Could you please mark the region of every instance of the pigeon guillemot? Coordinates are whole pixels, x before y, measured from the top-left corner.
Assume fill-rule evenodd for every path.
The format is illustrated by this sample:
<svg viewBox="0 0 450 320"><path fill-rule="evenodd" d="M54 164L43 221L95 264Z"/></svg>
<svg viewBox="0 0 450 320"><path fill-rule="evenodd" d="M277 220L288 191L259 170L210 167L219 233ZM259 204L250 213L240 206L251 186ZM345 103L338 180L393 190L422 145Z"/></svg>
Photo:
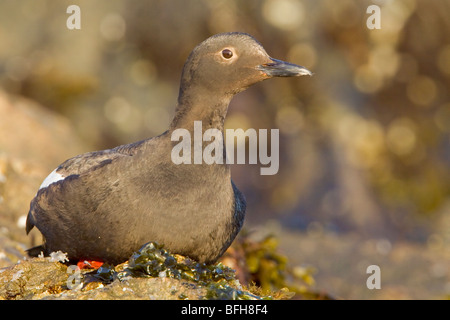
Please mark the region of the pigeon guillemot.
<svg viewBox="0 0 450 320"><path fill-rule="evenodd" d="M119 263L126 260L145 243L154 241L164 245L169 251L187 256L200 262L213 263L224 253L236 236L243 224L246 206L244 197L231 180L229 166L225 161L221 164L176 164L171 161L171 150L177 142L171 141L171 133L178 128L193 130L194 121L202 121L203 129L216 128L222 132L228 106L233 96L253 84L272 77L288 77L312 74L303 67L271 58L258 41L248 34L234 32L215 35L200 43L191 53L184 66L175 116L167 131L156 137L106 150L86 153L67 160L59 166L45 179L31 203L26 225L27 234L35 225L43 235L44 245L29 249L29 255L37 255L41 250L45 254L59 250L66 252L70 260L93 260Z"/></svg>

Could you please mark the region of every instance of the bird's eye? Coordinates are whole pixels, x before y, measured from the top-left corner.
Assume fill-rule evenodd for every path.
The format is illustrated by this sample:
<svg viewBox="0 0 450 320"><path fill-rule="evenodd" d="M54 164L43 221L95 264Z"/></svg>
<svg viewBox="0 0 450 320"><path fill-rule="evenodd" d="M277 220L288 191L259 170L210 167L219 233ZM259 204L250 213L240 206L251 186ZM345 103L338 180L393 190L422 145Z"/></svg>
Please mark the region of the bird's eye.
<svg viewBox="0 0 450 320"><path fill-rule="evenodd" d="M222 52L222 56L226 59L230 59L233 55L233 52L229 49L224 49Z"/></svg>

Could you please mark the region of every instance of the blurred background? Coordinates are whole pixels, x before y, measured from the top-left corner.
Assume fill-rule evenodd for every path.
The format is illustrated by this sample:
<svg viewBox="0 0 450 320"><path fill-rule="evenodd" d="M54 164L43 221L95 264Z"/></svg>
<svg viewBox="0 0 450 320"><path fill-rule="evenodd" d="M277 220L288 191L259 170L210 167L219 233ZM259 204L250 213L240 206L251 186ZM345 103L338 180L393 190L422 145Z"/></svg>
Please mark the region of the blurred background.
<svg viewBox="0 0 450 320"><path fill-rule="evenodd" d="M0 267L14 263L27 246L40 241L39 235L25 237L24 220L31 200L43 179L62 161L79 153L108 148L157 135L166 130L174 113L181 71L188 55L196 45L213 34L231 31L247 32L259 40L272 57L305 66L314 73L313 77L269 80L254 86L233 98L225 124L227 128L280 129L280 170L275 176L260 176L260 165L232 165L232 178L247 198L248 206L245 227L255 238L274 233L279 240L279 246L291 265L314 268L315 289L343 299L440 299L450 297L450 22L450 2L446 0L315 1L311 0L215 1L148 0L136 2L117 0L90 1L2 0L0 4ZM81 7L81 30L68 30L66 8L72 4ZM374 264L381 267L381 290L368 290L366 268ZM381 29L367 29L367 7L373 3L381 7Z"/></svg>

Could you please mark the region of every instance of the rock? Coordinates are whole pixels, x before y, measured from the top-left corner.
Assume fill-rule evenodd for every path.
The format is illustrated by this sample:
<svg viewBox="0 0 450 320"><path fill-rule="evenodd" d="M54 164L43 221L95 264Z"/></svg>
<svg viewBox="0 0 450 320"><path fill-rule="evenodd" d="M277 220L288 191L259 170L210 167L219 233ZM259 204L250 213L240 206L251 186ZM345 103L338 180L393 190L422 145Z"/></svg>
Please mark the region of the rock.
<svg viewBox="0 0 450 320"><path fill-rule="evenodd" d="M0 150L2 154L6 154L14 158L33 163L44 169L47 174L57 165L63 160L86 150L84 145L77 136L74 129L70 124L69 120L61 115L57 114L30 100L21 97L9 95L0 90L0 133Z"/></svg>
<svg viewBox="0 0 450 320"><path fill-rule="evenodd" d="M96 282L96 286L86 287L83 291L70 290L66 290L60 294L40 296L35 296L34 299L41 299L82 300L86 299L105 300L136 300L140 299L163 300L192 299L190 300L200 299L205 295L206 289L187 282L183 282L172 278L131 278L124 281L115 280L114 282L108 285L104 285Z"/></svg>
<svg viewBox="0 0 450 320"><path fill-rule="evenodd" d="M14 265L0 270L0 300L21 299L81 300L90 299L112 300L121 299L144 299L167 300L187 299L192 300L215 298L216 299L232 298L259 299L260 297L239 288L238 282L232 285L226 285L222 282L201 283L194 281L169 277L140 277L128 273L128 262L115 267L116 270L122 270L127 275L120 279L116 277L110 284L106 279L100 280L95 271L89 270L82 270L75 273L65 264L58 262L52 262L50 258L33 258L21 261ZM82 280L82 286L74 286L76 277Z"/></svg>
<svg viewBox="0 0 450 320"><path fill-rule="evenodd" d="M19 241L27 246L31 245L31 238L26 236L25 229L25 219L29 209L29 205L31 200L35 194L41 180L45 175L47 171L42 165L21 159L9 154L0 152L0 223L1 227L0 234L8 237L10 240ZM2 244L6 242L0 241L0 253L3 248ZM40 238L35 240L40 241Z"/></svg>
<svg viewBox="0 0 450 320"><path fill-rule="evenodd" d="M0 269L5 267L10 266L16 262L24 257L26 248L25 245L17 241L10 239L8 235L8 229L5 227L0 227Z"/></svg>
<svg viewBox="0 0 450 320"><path fill-rule="evenodd" d="M11 267L0 269L0 299L81 299L177 299L180 297L192 299L198 298L206 290L193 285L189 285L175 279L167 278L129 278L123 281L117 279L110 284L104 284L99 281L92 281L87 283L81 290L78 289L70 290L70 277L74 275L70 270L67 265L59 262L51 262L49 258L33 258L31 259L23 260ZM82 270L81 274L86 274L89 270Z"/></svg>
<svg viewBox="0 0 450 320"><path fill-rule="evenodd" d="M11 267L0 269L0 299L30 299L37 295L43 296L58 293L62 291L65 282L68 276L66 272L67 267L58 262L49 262L48 259L40 258L29 260L25 260L18 263Z"/></svg>

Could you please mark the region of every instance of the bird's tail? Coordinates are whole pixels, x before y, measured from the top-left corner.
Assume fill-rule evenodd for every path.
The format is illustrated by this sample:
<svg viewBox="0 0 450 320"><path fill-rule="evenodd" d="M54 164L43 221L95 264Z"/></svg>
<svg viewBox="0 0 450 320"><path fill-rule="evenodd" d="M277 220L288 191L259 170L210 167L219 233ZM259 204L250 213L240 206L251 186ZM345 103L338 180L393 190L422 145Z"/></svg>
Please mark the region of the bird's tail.
<svg viewBox="0 0 450 320"><path fill-rule="evenodd" d="M46 251L44 245L39 245L26 250L27 254L31 257L37 257L42 254L45 255L46 255Z"/></svg>

